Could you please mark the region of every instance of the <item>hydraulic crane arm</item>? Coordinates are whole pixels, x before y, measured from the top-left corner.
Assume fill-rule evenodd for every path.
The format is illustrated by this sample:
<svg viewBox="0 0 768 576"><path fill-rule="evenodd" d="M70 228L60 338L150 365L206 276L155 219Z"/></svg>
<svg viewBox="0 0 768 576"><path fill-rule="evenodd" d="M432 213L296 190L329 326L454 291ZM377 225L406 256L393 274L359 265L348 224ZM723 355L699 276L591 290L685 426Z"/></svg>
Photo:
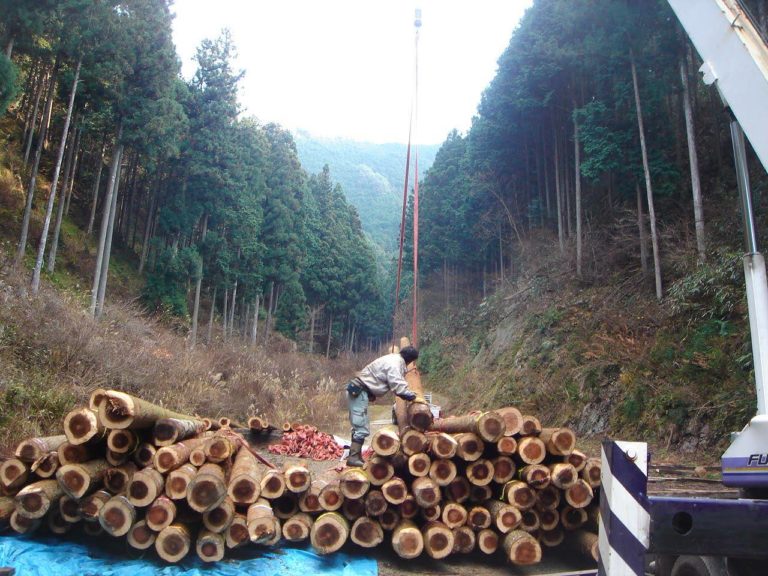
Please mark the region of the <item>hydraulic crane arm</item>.
<svg viewBox="0 0 768 576"><path fill-rule="evenodd" d="M737 0L667 0L705 63L701 68L706 84L715 83L721 95L738 121L764 167L768 172L768 47L754 24Z"/></svg>

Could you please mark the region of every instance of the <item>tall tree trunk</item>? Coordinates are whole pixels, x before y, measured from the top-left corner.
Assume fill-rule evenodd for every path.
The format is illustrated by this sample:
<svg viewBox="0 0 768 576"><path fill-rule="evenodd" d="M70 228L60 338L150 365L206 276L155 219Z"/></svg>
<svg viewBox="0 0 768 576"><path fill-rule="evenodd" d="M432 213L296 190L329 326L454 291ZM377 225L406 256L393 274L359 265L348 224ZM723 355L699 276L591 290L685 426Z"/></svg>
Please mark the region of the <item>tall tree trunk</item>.
<svg viewBox="0 0 768 576"><path fill-rule="evenodd" d="M697 154L695 129L687 68L685 59L681 57L679 65L683 89L683 98L686 129L692 190L698 258L700 263L705 262L706 256L705 233L700 179Z"/></svg>
<svg viewBox="0 0 768 576"><path fill-rule="evenodd" d="M232 293L232 302L230 310L229 327L229 334L232 335L234 334L234 319L236 310L237 298L238 279L236 277Z"/></svg>
<svg viewBox="0 0 768 576"><path fill-rule="evenodd" d="M105 241L104 254L102 262L102 269L99 282L98 297L96 311L96 316L100 317L103 311L106 291L111 253L111 249L114 237L114 232L117 204L119 197L119 191L121 183L122 169L122 157L124 149L122 144L119 146L120 160L117 171L117 177L115 181L115 187L113 191L109 222Z"/></svg>
<svg viewBox="0 0 768 576"><path fill-rule="evenodd" d="M102 208L102 214L98 246L96 256L96 263L94 271L94 279L92 287L90 310L91 315L96 317L96 312L101 273L104 256L104 249L106 241L107 230L109 226L110 212L117 175L122 152L122 144L119 143L122 136L122 122L120 122L115 142L109 176Z"/></svg>
<svg viewBox="0 0 768 576"><path fill-rule="evenodd" d="M98 201L98 196L104 161L104 153L106 145L106 138L102 145L100 153L98 157L98 163L97 172L92 192L92 202L87 231L88 236L92 235Z"/></svg>
<svg viewBox="0 0 768 576"><path fill-rule="evenodd" d="M565 250L564 237L564 226L563 209L561 179L560 160L560 145L558 136L558 132L553 123L554 141L554 155L555 177L556 206L557 218L558 240L561 256Z"/></svg>
<svg viewBox="0 0 768 576"><path fill-rule="evenodd" d="M638 228L639 234L640 252L641 268L644 278L648 273L648 259L647 236L645 225L645 221L642 195L639 182L636 182L636 189Z"/></svg>
<svg viewBox="0 0 768 576"><path fill-rule="evenodd" d="M27 131L25 131L24 140L24 152L23 167L26 168L32 143L35 133L35 129L38 119L39 105L41 97L46 87L46 83L47 73L41 71L41 75L39 84L36 88L34 99L34 105L31 112L31 117Z"/></svg>
<svg viewBox="0 0 768 576"><path fill-rule="evenodd" d="M551 200L550 175L547 160L548 156L547 152L546 139L542 134L542 159L544 183L546 204L546 217L548 226L551 226L552 213Z"/></svg>
<svg viewBox="0 0 768 576"><path fill-rule="evenodd" d="M203 275L203 268L202 257L198 265L196 282L191 331L190 336L190 348L195 348L196 344L198 324L198 318L200 299L201 287Z"/></svg>
<svg viewBox="0 0 768 576"><path fill-rule="evenodd" d="M73 156L77 138L77 117L70 135L69 148L66 153L66 157L64 173L54 228L48 259L47 270L50 274L54 272L60 234L66 203L66 198L67 184L69 177L69 172L72 167Z"/></svg>
<svg viewBox="0 0 768 576"><path fill-rule="evenodd" d="M582 277L582 266L583 254L582 231L581 191L580 162L580 150L579 127L577 119L575 115L576 105L574 101L574 113L573 117L574 133L574 171L575 193L576 241L576 275L580 280Z"/></svg>
<svg viewBox="0 0 768 576"><path fill-rule="evenodd" d="M42 124L40 131L28 189L22 223L20 238L15 260L15 266L21 266L25 255L27 239L38 170L46 136L47 126ZM60 59L59 54L57 56L48 89L45 108L47 112L52 108L56 82Z"/></svg>
<svg viewBox="0 0 768 576"><path fill-rule="evenodd" d="M260 309L260 295L256 295L255 309L252 326L251 333L251 345L254 346L256 345L258 333L258 321Z"/></svg>
<svg viewBox="0 0 768 576"><path fill-rule="evenodd" d="M142 275L146 263L150 245L152 228L153 228L157 210L157 199L159 194L155 185L150 190L150 204L145 222L140 260L138 272Z"/></svg>
<svg viewBox="0 0 768 576"><path fill-rule="evenodd" d="M228 290L226 287L224 291L223 308L222 327L222 331L223 341L226 342L227 340L228 316Z"/></svg>
<svg viewBox="0 0 768 576"><path fill-rule="evenodd" d="M53 177L50 188L43 228L40 239L36 261L34 269L31 288L34 295L39 291L40 279L47 239L56 193L60 172L68 135L81 66L81 60L78 60L69 99L68 106L59 149L54 170ZM62 207L64 186L62 186L62 197L60 201L59 212L61 212ZM49 270L53 271L53 266L49 266ZM55 253L54 251L51 258L55 258Z"/></svg>
<svg viewBox="0 0 768 576"><path fill-rule="evenodd" d="M568 171L571 166L571 159L568 153L568 147L564 141L563 146L563 196L565 199L565 229L566 235L569 239L573 234L573 218L571 218L571 180L568 176Z"/></svg>
<svg viewBox="0 0 768 576"><path fill-rule="evenodd" d="M332 310L329 314L328 332L326 344L326 350L325 354L326 360L330 355L330 348L332 335L333 319L333 314Z"/></svg>
<svg viewBox="0 0 768 576"><path fill-rule="evenodd" d="M65 215L69 215L70 206L73 193L74 183L79 165L82 156L82 152L80 148L83 129L82 124L81 124L77 132L75 143L74 153L75 155L68 178L65 181L67 193L66 194Z"/></svg>
<svg viewBox="0 0 768 576"><path fill-rule="evenodd" d="M201 254L198 266L193 309L192 325L190 337L190 345L193 349L196 346L200 297L203 275L203 259ZM206 212L203 217L201 240L201 244L205 241L207 233L208 223L208 215Z"/></svg>
<svg viewBox="0 0 768 576"><path fill-rule="evenodd" d="M500 221L498 224L499 250L499 260L500 280L503 285L505 279L504 270L505 266L504 264L503 247L503 243L502 226Z"/></svg>
<svg viewBox="0 0 768 576"><path fill-rule="evenodd" d="M638 123L644 172L646 187L652 246L654 262L654 270L656 293L657 300L661 300L663 295L662 286L661 269L654 203L646 142L645 138L639 89L636 67L633 50L630 48L630 61Z"/></svg>
<svg viewBox="0 0 768 576"><path fill-rule="evenodd" d="M269 345L268 344L270 332L272 315L272 310L274 302L274 280L270 284L270 294L269 303L267 307L267 315L265 329L265 346Z"/></svg>
<svg viewBox="0 0 768 576"><path fill-rule="evenodd" d="M318 312L318 308L313 306L310 311L310 325L309 346L308 350L309 354L313 353L314 338L315 326L316 317Z"/></svg>
<svg viewBox="0 0 768 576"><path fill-rule="evenodd" d="M6 47L5 53L6 57L10 60L13 52L15 37L11 36Z"/></svg>
<svg viewBox="0 0 768 576"><path fill-rule="evenodd" d="M217 286L214 286L213 296L212 294L207 334L206 343L210 345L212 337L213 329L213 323L215 311L216 301Z"/></svg>

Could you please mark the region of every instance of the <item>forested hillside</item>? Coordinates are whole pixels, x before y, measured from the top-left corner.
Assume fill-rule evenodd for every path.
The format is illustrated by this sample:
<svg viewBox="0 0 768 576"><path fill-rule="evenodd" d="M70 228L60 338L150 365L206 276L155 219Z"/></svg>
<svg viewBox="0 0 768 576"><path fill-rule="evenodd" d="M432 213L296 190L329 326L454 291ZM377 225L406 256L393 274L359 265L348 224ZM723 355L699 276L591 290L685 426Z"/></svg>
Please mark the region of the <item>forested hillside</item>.
<svg viewBox="0 0 768 576"><path fill-rule="evenodd" d="M363 228L378 245L390 252L396 248L401 216L404 179L403 175L407 148L405 144L376 144L333 138L321 138L300 131L295 137L299 158L303 166L311 172L320 171L325 164L329 166L335 180L339 182L349 203L358 210ZM438 145L420 145L418 149L420 178L424 175L434 161Z"/></svg>
<svg viewBox="0 0 768 576"><path fill-rule="evenodd" d="M2 2L0 73L5 162L12 174L3 195L3 227L18 238L15 266L30 265L30 291L36 293L44 276L52 277L62 262L57 257L62 227L75 224L94 240L95 257L76 263L92 284L91 315L102 315L113 253L120 251L144 280L142 300L147 309L175 316L189 323L191 346L201 339L211 341L213 326L221 321L224 340L237 333L250 343L267 342L273 329L311 350L315 341L324 352L349 349L383 335L386 312L372 246L363 233L358 214L323 165L310 174L301 166L293 137L278 125L260 123L241 114L237 88L243 72L233 68L234 46L227 32L200 45L196 54L197 71L191 81L183 81L171 34L171 2L164 0L91 1L70 0L63 2Z"/></svg>
<svg viewBox="0 0 768 576"><path fill-rule="evenodd" d="M715 88L705 86L698 77L699 59L666 2L539 0L528 10L499 61L498 72L484 93L470 132L449 136L421 184L421 266L432 275L423 315L434 320L426 327L424 365L433 371L431 381L467 398L485 398L488 405L513 402L539 410L558 405L554 420L567 419L583 432L606 432L630 428L655 433L670 445L686 442L689 448L707 448L741 426L756 409L740 254L743 248L728 117ZM761 239L766 239L766 174L754 156L749 161ZM766 30L767 4L753 1L754 16Z"/></svg>

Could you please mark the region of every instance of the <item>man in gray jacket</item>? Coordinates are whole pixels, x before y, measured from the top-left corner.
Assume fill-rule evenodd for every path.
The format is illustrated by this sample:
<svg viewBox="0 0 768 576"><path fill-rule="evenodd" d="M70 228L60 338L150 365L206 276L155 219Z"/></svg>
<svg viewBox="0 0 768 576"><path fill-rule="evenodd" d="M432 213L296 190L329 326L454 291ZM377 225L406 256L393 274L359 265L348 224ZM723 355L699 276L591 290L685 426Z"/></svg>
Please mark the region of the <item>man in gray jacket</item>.
<svg viewBox="0 0 768 576"><path fill-rule="evenodd" d="M364 442L370 433L368 413L368 403L386 394L391 390L396 396L408 401L416 400L416 394L410 390L404 378L406 373L406 366L418 358L418 350L411 346L406 346L398 353L391 353L376 359L365 367L346 385L350 421L352 428L350 452L347 461L348 466L359 467L364 464L361 454Z"/></svg>

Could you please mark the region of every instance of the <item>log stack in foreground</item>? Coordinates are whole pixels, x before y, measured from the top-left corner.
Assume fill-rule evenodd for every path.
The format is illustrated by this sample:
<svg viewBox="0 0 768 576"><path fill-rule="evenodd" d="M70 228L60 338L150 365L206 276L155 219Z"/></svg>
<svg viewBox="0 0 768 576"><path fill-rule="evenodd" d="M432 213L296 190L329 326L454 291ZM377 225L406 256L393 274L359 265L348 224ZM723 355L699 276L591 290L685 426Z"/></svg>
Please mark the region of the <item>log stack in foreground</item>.
<svg viewBox="0 0 768 576"><path fill-rule="evenodd" d="M166 562L177 562L192 553L209 563L223 559L229 549L250 544L275 547L282 539L291 542L308 541L322 555L336 552L349 540L364 549L385 545L407 560L422 555L437 559L478 550L486 554L502 554L514 565L536 564L552 548L562 545L595 559L600 463L576 449L576 436L567 428L543 428L537 418L511 407L428 422L425 416L415 428L413 415L423 415L425 405L398 411L403 419L397 425L383 429L371 438L373 453L363 468L330 469L318 475L297 461L277 470L251 449L246 439L230 428L229 419L210 419L177 413L121 392L97 390L88 407L75 408L66 416L63 435L21 441L13 457L0 464L0 527L27 534L45 525L55 534L62 534L79 524L84 532L124 538L133 549L153 549ZM248 423L252 429L268 425L256 416ZM294 424L292 435L305 433L304 427Z"/></svg>

